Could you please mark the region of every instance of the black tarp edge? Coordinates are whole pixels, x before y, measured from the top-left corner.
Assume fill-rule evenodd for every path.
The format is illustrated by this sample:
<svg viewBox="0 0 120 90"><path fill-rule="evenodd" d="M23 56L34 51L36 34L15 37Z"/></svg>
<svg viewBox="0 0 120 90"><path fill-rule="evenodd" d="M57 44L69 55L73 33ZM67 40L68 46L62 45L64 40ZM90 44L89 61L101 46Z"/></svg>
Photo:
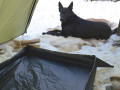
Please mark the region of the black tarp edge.
<svg viewBox="0 0 120 90"><path fill-rule="evenodd" d="M1 63L0 64L0 69L1 69L12 63L17 59L21 57L27 55L25 54L26 50L25 52L26 48L23 49L11 58Z"/></svg>
<svg viewBox="0 0 120 90"><path fill-rule="evenodd" d="M94 61L96 58L96 66L99 67L112 67L114 66L110 65L103 61L93 55L88 55L74 54L65 53L54 51L49 50L40 48L36 48L32 46L28 46L30 45L27 46L24 48L18 53L10 59L2 63L0 63L0 68L1 68L7 64L8 63L10 63L14 61L13 57L14 58L18 58L21 56L18 54L25 55L23 54L28 54L33 55L34 53L34 55L39 57L41 53L42 55L43 53L42 57L44 58L46 55L47 54L48 59L49 57L49 53L51 58L52 57L55 61L57 56L58 57L57 60L61 60L60 57L64 58L68 57L66 58L69 58L69 61L66 59L62 61L70 62L78 64L81 63L83 66L85 62L86 67L87 66L93 66ZM74 62L73 60L74 58ZM22 53L23 52L25 53Z"/></svg>
<svg viewBox="0 0 120 90"><path fill-rule="evenodd" d="M32 47L28 47L27 53L28 55L38 57L44 59L48 59L49 61L49 59L53 60L57 61L55 60L59 61L68 62L77 64L85 66L92 67L93 66L93 62L87 61L89 62L84 61L84 60L82 57L80 60L80 57L78 58L73 57L75 58L71 57L69 57L69 54L58 53L56 52L43 49L40 49Z"/></svg>
<svg viewBox="0 0 120 90"><path fill-rule="evenodd" d="M95 81L96 68L97 67L96 64L97 60L95 59L93 67L89 76L88 82L87 82L85 90L91 90L93 85L94 79Z"/></svg>
<svg viewBox="0 0 120 90"><path fill-rule="evenodd" d="M32 46L29 46L29 45L25 48L29 50L28 53L32 55L32 53L38 52L40 51L40 54L45 54L43 55L47 54L49 57L49 54L53 56L56 56L57 58L57 56L65 58L67 57L68 58L72 61L70 62L76 62L77 63L81 62L86 63L87 66L87 64L90 65L90 64L93 65L95 58L96 60L96 66L99 67L113 67L113 66L96 57L95 55L89 55L77 54L73 54L61 52L53 51L45 49L40 48L36 48ZM72 60L75 59L75 61ZM38 54L39 57L39 52ZM36 54L37 57L37 53ZM58 57L57 59L59 59Z"/></svg>

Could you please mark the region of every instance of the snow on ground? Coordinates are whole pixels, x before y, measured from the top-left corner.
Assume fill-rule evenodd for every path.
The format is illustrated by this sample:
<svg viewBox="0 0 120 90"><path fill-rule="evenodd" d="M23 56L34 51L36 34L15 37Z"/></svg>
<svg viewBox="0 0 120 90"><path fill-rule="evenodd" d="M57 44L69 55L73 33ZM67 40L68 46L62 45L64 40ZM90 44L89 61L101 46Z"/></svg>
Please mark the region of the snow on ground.
<svg viewBox="0 0 120 90"><path fill-rule="evenodd" d="M95 56L105 61L110 64L116 66L113 68L106 68L98 69L97 72L95 81L94 86L94 90L105 90L105 86L108 85L112 84L111 83L109 79L111 75L116 75L120 74L120 59L119 61L120 55L120 47L116 47L112 45L115 40L120 40L120 37L116 35L112 35L109 40L105 43L104 43L101 41L96 41L98 46L94 47L90 44L92 43L87 42L77 38L68 37L69 39L69 40L62 37L58 37L49 35L44 35L46 36L40 35L43 33L41 32L46 32L48 28L53 28L59 25L61 25L61 23L59 19L58 4L59 1L66 7L70 4L71 0L39 0L39 1L36 8L34 13L29 27L26 34L17 38L17 40L40 38L41 42L37 44L39 44L41 48L43 48L56 51L62 51L63 48L61 49L58 48L60 43L64 44L67 40L68 44L69 42L72 46L73 44L72 48L75 47L75 50L70 50L73 52L68 52L66 53L80 54L97 55ZM102 2L95 2L97 1L91 2L90 1L86 2L81 0L74 0L73 10L76 14L82 18L86 19L89 18L101 18L109 20L109 21L117 24L115 27L117 27L120 18L120 12L119 10L120 6L120 2L116 2L116 3L108 1ZM81 46L81 42L86 44L85 46L79 47L79 43ZM70 42L70 40L74 41L75 42L71 44ZM68 47L67 44L66 47ZM15 54L11 55L12 56Z"/></svg>

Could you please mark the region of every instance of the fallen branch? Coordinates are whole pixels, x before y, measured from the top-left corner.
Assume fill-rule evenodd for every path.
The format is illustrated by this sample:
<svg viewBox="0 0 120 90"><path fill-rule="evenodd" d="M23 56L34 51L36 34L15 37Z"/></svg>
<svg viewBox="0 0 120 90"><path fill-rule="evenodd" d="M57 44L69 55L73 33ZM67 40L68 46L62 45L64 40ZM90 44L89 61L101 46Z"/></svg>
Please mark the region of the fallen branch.
<svg viewBox="0 0 120 90"><path fill-rule="evenodd" d="M40 43L40 39L35 39L31 40L26 40L20 41L14 40L14 42L22 45L32 44L36 43Z"/></svg>

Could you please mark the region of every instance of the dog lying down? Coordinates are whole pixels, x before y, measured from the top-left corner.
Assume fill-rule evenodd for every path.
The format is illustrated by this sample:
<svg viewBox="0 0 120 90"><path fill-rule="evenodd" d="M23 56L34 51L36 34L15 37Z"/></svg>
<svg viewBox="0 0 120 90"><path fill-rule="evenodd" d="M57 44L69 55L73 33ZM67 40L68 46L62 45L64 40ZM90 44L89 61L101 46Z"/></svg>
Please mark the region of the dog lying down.
<svg viewBox="0 0 120 90"><path fill-rule="evenodd" d="M68 36L70 37L66 38L63 38L65 37L59 36L59 37L55 35L56 36L52 35L47 35L51 32L54 34L53 32L58 32L56 31L61 29L61 26L58 25L57 27L53 28L49 28L47 29L48 33L46 35L42 35L41 42L47 43L45 42L47 42L51 44L53 46L57 48L58 48L58 50L66 52L71 52L81 50L79 49L83 48L81 47L86 45L94 47L98 47L100 45L98 44L99 42L106 43L107 41L108 40L103 40L89 39L85 39L73 37ZM93 19L88 19L86 20L99 21L103 21L107 23L108 23L108 26L109 24L111 28L116 28L117 24L114 23L104 19L95 19L91 18ZM73 41L75 42L72 42Z"/></svg>
<svg viewBox="0 0 120 90"><path fill-rule="evenodd" d="M117 28L113 30L112 31L110 27L107 23L103 22L93 21L85 20L77 16L72 10L73 6L73 2L71 2L71 4L67 7L63 7L61 3L59 1L59 6L60 18L62 29L63 30L50 31L46 33L42 33L44 34L42 35L47 34L53 35L66 37L70 36L77 37L85 39L91 39L89 38L100 39L107 39L105 40L109 39L109 38L111 35L116 33L117 32Z"/></svg>

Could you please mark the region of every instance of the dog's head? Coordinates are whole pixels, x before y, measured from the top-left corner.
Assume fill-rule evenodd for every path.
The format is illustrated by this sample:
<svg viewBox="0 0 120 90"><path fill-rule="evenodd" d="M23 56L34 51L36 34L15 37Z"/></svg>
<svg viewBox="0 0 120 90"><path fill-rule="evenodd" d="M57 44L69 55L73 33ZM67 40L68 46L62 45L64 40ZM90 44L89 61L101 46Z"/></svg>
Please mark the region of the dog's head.
<svg viewBox="0 0 120 90"><path fill-rule="evenodd" d="M61 3L59 1L59 8L60 16L60 20L61 22L65 22L72 16L73 12L72 11L73 7L73 3L72 1L68 7L63 7Z"/></svg>

